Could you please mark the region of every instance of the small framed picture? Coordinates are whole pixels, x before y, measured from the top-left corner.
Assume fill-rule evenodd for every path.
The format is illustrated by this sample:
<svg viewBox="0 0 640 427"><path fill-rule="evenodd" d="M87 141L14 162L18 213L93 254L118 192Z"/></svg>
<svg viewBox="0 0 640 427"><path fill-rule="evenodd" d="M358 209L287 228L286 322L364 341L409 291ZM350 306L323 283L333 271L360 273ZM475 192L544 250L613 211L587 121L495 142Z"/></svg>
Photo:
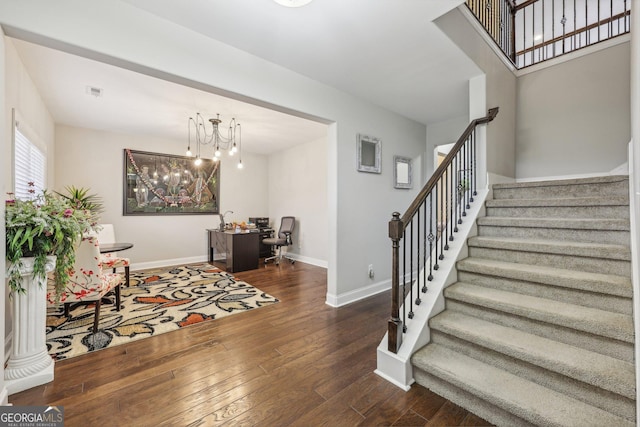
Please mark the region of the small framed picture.
<svg viewBox="0 0 640 427"><path fill-rule="evenodd" d="M357 140L357 170L361 172L377 173L381 173L381 143L380 139L362 134L359 134Z"/></svg>
<svg viewBox="0 0 640 427"><path fill-rule="evenodd" d="M394 156L394 187L400 189L412 189L412 161L410 158L399 156Z"/></svg>

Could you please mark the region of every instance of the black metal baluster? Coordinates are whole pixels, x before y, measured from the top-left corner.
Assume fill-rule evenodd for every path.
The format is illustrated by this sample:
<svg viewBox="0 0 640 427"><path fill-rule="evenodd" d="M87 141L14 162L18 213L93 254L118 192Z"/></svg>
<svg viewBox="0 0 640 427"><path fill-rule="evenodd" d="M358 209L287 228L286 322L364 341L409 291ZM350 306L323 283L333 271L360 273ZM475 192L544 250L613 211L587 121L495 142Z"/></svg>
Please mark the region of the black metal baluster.
<svg viewBox="0 0 640 427"><path fill-rule="evenodd" d="M408 316L410 320L414 317L413 304L413 266L414 256L413 252L414 248L414 232L413 227L414 221L412 218L410 225L410 246L409 269L409 292L410 310Z"/></svg>
<svg viewBox="0 0 640 427"><path fill-rule="evenodd" d="M416 265L417 263L416 276L416 284L419 289L419 284L420 276L419 277L420 268L421 254L422 244L421 246L422 236L420 226L420 221L421 217L420 209L417 210L417 260ZM420 305L421 301L420 294L421 293L417 292L416 300L415 301L416 305ZM413 290L413 283L412 288Z"/></svg>
<svg viewBox="0 0 640 427"><path fill-rule="evenodd" d="M470 188L471 176L472 171L471 170L471 150L469 137L465 142L465 154L466 152L464 168L466 172L465 173L465 187L466 203L465 207L467 210L470 209L470 204L472 200ZM463 216L466 216L466 211L465 213Z"/></svg>
<svg viewBox="0 0 640 427"><path fill-rule="evenodd" d="M472 194L473 196L477 195L477 174L475 173L477 164L477 160L476 156L477 156L476 134L474 129L470 136L472 141L473 156L472 175L473 173L472 180L472 187L473 191ZM473 198L471 200L473 203Z"/></svg>
<svg viewBox="0 0 640 427"><path fill-rule="evenodd" d="M435 239L435 235L433 233L433 224L434 220L433 203L434 191L433 189L429 195L429 233L428 237L429 245L429 262L430 264L428 280L431 281L433 280L433 262L434 258L437 259L437 254L434 254L434 249L433 244ZM437 251L437 244L436 246L436 253ZM437 199L436 202L437 205ZM437 222L437 216L436 219Z"/></svg>
<svg viewBox="0 0 640 427"><path fill-rule="evenodd" d="M461 175L463 172L461 165L461 161L463 157L463 153L464 145L456 157L455 161L456 165L456 172L455 176L456 180L455 184L456 202L456 211L455 226L454 231L458 233L458 224L461 224L462 208L464 202L460 188L462 182Z"/></svg>
<svg viewBox="0 0 640 427"><path fill-rule="evenodd" d="M447 241L447 224L448 218L444 218L447 214L447 197L446 182L447 170L445 169L440 179L440 223L438 224L438 228L440 231L440 255L439 259L442 260L444 259L444 253L445 249L449 249L449 245L445 246L445 242ZM441 225L444 223L444 226Z"/></svg>
<svg viewBox="0 0 640 427"><path fill-rule="evenodd" d="M443 176L444 186L445 188L443 196L444 206L444 212L443 216L444 224L444 239L443 237L444 249L441 253L442 260L444 257L444 250L449 250L448 242L449 230L450 214L448 214L449 208L449 202L451 194L449 186L449 172L451 167L450 166L445 169L445 173Z"/></svg>
<svg viewBox="0 0 640 427"><path fill-rule="evenodd" d="M610 6L609 25L609 38L611 38L613 33L613 0L610 0Z"/></svg>
<svg viewBox="0 0 640 427"><path fill-rule="evenodd" d="M403 315L403 332L407 332L406 319L406 304L404 303L406 299L406 254L407 250L406 245L406 227L404 232L403 230L403 239L402 237L403 244L403 248L402 255L403 259L402 266L402 288L401 299L399 303L402 305Z"/></svg>
<svg viewBox="0 0 640 427"><path fill-rule="evenodd" d="M597 2L597 20L596 22L598 23L597 28L597 37L598 35L597 41L599 42L601 39L601 29L600 20L601 22L600 15L600 2Z"/></svg>
<svg viewBox="0 0 640 427"><path fill-rule="evenodd" d="M536 63L535 53L536 49L536 5L534 2L531 6L531 63L534 64Z"/></svg>
<svg viewBox="0 0 640 427"><path fill-rule="evenodd" d="M457 200L455 191L455 164L459 154L456 154L450 167L450 174L448 178L450 192L449 190L449 194L450 203L449 210L449 229L450 231L448 241L453 241L454 239L453 232L454 234L456 224L455 219L457 213L456 200Z"/></svg>
<svg viewBox="0 0 640 427"><path fill-rule="evenodd" d="M435 223L436 233L434 238L435 240L435 254L434 252L435 263L433 268L435 272L439 269L438 260L440 259L438 255L438 239L441 239L439 225L439 215L440 211L439 204L439 190L440 180L434 185L435 199Z"/></svg>
<svg viewBox="0 0 640 427"><path fill-rule="evenodd" d="M424 210L424 234L423 243L424 247L423 256L423 281L422 293L426 293L427 289L426 284L427 278L428 280L427 273L427 243L429 236L426 235L427 229L427 205L426 198L422 205ZM431 265L429 269L429 274L431 274Z"/></svg>
<svg viewBox="0 0 640 427"><path fill-rule="evenodd" d="M555 0L552 0L552 21L551 19L552 25L552 35L551 39L554 40L555 38ZM554 58L556 55L556 42L553 43L552 54Z"/></svg>

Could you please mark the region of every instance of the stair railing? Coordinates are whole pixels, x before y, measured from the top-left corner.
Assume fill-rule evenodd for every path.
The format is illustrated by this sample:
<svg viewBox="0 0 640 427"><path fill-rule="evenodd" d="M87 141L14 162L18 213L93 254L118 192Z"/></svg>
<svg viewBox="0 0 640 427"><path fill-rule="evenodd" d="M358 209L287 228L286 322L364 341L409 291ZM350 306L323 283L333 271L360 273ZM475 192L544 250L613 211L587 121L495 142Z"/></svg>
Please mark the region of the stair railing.
<svg viewBox="0 0 640 427"><path fill-rule="evenodd" d="M630 32L631 0L466 0L466 5L509 60L519 69L625 34Z"/></svg>
<svg viewBox="0 0 640 427"><path fill-rule="evenodd" d="M435 273L439 268L438 262L444 259L447 250L466 214L477 193L477 167L476 128L493 120L499 111L497 107L489 110L486 117L472 120L458 140L404 214L394 212L389 223L389 236L392 241L392 293L391 316L388 322L388 350L396 354L402 343L402 337L407 328L407 318L413 318L415 305L421 304L420 294L427 292L427 282L432 281Z"/></svg>

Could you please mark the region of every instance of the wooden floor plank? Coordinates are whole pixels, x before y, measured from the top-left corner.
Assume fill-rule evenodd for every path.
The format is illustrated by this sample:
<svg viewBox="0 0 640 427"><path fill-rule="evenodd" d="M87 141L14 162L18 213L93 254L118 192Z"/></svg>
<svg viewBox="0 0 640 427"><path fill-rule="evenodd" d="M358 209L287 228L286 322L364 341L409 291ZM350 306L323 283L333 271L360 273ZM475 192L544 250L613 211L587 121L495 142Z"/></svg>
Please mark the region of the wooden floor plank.
<svg viewBox="0 0 640 427"><path fill-rule="evenodd" d="M431 425L489 425L484 421L418 385L405 392L374 374L377 347L386 329L390 298L389 291L337 309L326 304L326 269L298 262L293 265L283 262L279 267L272 264L234 275L280 300L278 304L207 322L116 347L57 362L55 366L55 381L11 396L8 400L15 405L64 405L66 426L109 425L125 426L274 425L314 426Z"/></svg>

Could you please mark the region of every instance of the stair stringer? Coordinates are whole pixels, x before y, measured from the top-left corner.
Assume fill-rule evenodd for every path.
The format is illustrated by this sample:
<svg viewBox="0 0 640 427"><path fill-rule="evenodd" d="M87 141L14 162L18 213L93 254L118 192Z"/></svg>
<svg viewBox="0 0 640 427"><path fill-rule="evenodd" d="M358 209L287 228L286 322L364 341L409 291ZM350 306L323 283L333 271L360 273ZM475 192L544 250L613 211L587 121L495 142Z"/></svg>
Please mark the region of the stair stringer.
<svg viewBox="0 0 640 427"><path fill-rule="evenodd" d="M449 242L449 250L445 252L444 260L438 260L439 268L433 275L433 281L427 281L427 293L421 293L421 305L413 305L414 318L407 320L407 332L403 334L403 342L397 354L388 351L388 332L383 338L377 349L377 369L373 372L406 391L409 390L414 381L411 359L413 353L431 341L430 330L428 324L429 319L442 312L445 308L444 289L457 281L456 262L468 256L467 239L477 235L476 219L485 215L485 201L492 197L489 189L494 182L490 182L489 188L478 191L471 206L467 211L462 223L458 225L458 232L454 235L454 240ZM422 271L417 275L419 284L418 289L422 287L424 275ZM405 300L405 304L410 304L411 294Z"/></svg>
<svg viewBox="0 0 640 427"><path fill-rule="evenodd" d="M640 214L640 192L638 175L640 171L636 170L634 160L635 159L633 140L628 145L629 189L631 252L631 256L633 295L633 308L635 340L636 403L636 426L640 426L640 346L637 344L640 339L640 250L639 246L640 242L640 228L637 215Z"/></svg>

